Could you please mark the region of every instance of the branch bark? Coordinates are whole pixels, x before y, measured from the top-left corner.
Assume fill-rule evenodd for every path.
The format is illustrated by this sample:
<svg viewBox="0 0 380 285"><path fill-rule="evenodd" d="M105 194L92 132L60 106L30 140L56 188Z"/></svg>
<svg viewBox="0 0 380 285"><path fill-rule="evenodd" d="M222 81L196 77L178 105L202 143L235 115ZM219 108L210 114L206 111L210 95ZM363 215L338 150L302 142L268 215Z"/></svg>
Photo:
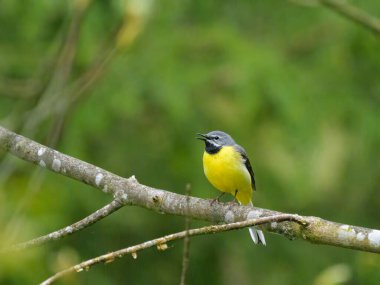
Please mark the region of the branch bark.
<svg viewBox="0 0 380 285"><path fill-rule="evenodd" d="M215 223L228 223L261 217L278 215L283 213L260 208L219 203L215 203L211 206L208 200L178 194L140 184L134 176L126 179L88 163L61 153L8 130L0 126L0 147L24 160L38 165L52 171L82 182L111 195L125 205L135 205L166 214L186 216ZM318 217L307 216L302 217L307 223L308 227L302 227L297 224L286 222L279 224L275 222L260 227L267 231L283 235L291 239L299 238L313 243L329 245L371 252L380 253L380 231L378 230L327 221Z"/></svg>

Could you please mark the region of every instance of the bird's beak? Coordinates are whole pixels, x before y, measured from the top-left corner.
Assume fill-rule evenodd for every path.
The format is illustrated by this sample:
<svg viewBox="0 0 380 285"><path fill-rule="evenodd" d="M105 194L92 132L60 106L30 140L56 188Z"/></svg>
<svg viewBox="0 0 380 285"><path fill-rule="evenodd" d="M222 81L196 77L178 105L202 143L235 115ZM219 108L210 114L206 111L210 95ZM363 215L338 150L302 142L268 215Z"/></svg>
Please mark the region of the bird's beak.
<svg viewBox="0 0 380 285"><path fill-rule="evenodd" d="M197 137L196 138L200 140L206 141L208 139L207 135L203 134L197 133Z"/></svg>

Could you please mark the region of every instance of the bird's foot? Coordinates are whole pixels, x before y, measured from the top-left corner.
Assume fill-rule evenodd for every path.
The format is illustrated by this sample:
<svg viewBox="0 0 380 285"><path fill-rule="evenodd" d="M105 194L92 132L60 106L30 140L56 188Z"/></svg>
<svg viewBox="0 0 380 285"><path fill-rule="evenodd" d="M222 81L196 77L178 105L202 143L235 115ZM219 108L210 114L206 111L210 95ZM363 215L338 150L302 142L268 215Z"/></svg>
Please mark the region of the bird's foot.
<svg viewBox="0 0 380 285"><path fill-rule="evenodd" d="M218 202L220 202L220 198L226 193L222 192L219 196L213 199L211 199L210 205L212 205L216 202L220 203Z"/></svg>
<svg viewBox="0 0 380 285"><path fill-rule="evenodd" d="M210 199L210 205L213 206L217 201L219 204L220 200L219 202L219 197L212 199Z"/></svg>

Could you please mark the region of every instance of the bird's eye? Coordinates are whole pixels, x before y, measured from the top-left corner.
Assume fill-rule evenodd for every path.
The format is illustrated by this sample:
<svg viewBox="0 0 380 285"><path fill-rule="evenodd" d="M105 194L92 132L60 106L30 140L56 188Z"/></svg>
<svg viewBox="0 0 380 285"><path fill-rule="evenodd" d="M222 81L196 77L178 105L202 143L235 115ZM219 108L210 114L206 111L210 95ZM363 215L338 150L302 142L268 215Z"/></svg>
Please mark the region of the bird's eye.
<svg viewBox="0 0 380 285"><path fill-rule="evenodd" d="M214 137L215 140L219 140L219 137L217 136Z"/></svg>

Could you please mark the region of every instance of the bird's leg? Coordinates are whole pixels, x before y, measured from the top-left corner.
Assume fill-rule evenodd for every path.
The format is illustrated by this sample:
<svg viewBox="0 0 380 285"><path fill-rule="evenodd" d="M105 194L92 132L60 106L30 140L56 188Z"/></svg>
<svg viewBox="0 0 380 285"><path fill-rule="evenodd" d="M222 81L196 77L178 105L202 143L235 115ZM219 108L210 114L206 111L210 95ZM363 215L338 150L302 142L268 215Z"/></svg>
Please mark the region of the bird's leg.
<svg viewBox="0 0 380 285"><path fill-rule="evenodd" d="M236 188L233 200L229 203L234 204L238 204L239 203L237 199L237 195L238 191Z"/></svg>
<svg viewBox="0 0 380 285"><path fill-rule="evenodd" d="M212 199L210 204L213 205L216 201L219 202L219 200L225 193L226 192L222 192L217 198L213 199Z"/></svg>

